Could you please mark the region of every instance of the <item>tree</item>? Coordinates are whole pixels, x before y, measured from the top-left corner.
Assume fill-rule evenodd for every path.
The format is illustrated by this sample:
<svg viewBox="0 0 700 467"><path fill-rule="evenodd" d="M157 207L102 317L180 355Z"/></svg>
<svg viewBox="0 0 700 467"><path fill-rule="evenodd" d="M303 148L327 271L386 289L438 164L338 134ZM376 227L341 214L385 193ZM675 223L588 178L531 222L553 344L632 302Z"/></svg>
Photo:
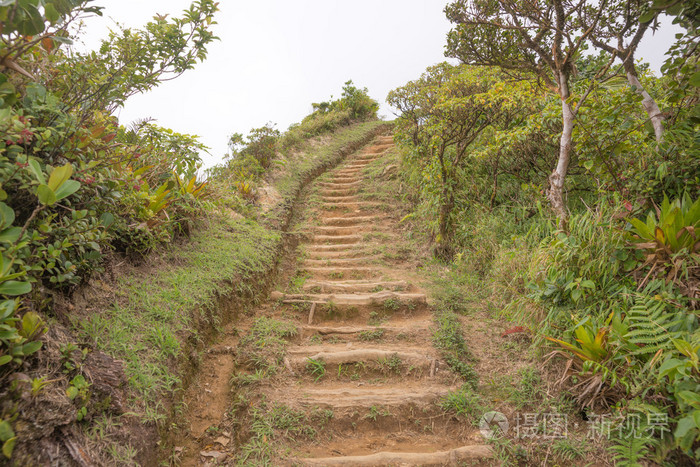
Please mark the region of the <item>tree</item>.
<svg viewBox="0 0 700 467"><path fill-rule="evenodd" d="M460 59L463 63L484 66L496 66L507 72L518 74L533 73L550 89L557 93L561 101L562 115L562 125L558 162L549 178L550 186L547 194L552 207L559 219L561 228L566 228L568 210L564 195L564 184L570 163L573 143L572 137L576 113L586 95L579 96L577 106L572 105L572 93L570 87L570 80L575 71L575 62L593 31L597 26L607 5L607 0L596 2L560 0L537 0L533 1L515 0L460 0L448 5L445 10L448 19L457 25L448 35L447 55Z"/></svg>
<svg viewBox="0 0 700 467"><path fill-rule="evenodd" d="M7 0L0 3L0 68L7 70L11 70L35 81L36 77L23 68L18 62L24 55L40 45L44 50L51 51L59 44L72 43L69 37L68 28L74 21L88 14L96 14L101 15L102 8L87 5L93 0Z"/></svg>
<svg viewBox="0 0 700 467"><path fill-rule="evenodd" d="M458 175L464 164L468 163L468 151L485 129L504 116L503 100L489 92L502 80L496 69L461 66L456 68L446 62L427 69L420 79L390 92L387 101L402 112L398 122L398 132L401 138L416 148L419 162L435 172L439 181L438 197L438 223L435 238L437 245L435 251L438 256L449 257L451 249L451 217L455 202L455 191L460 182ZM504 98L506 93L500 93Z"/></svg>
<svg viewBox="0 0 700 467"><path fill-rule="evenodd" d="M152 89L162 82L173 80L206 58L208 45L218 39L211 30L216 23L213 18L218 9L218 4L212 0L198 0L182 13L182 17L169 19L159 16L139 30L127 29L112 31L96 52L53 55L57 67L50 77L52 90L59 95L72 108L88 114L92 109L111 112L122 106L129 97Z"/></svg>

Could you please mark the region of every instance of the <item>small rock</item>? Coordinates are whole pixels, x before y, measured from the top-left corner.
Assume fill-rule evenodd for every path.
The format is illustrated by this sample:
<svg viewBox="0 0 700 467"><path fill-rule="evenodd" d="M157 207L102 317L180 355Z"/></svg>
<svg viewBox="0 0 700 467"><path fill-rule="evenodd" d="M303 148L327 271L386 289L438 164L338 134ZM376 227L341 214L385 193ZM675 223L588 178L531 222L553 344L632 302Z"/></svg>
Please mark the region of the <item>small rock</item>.
<svg viewBox="0 0 700 467"><path fill-rule="evenodd" d="M218 451L201 451L200 454L202 457L215 459L217 462L221 462L226 459L227 455L228 454Z"/></svg>
<svg viewBox="0 0 700 467"><path fill-rule="evenodd" d="M396 175L398 171L398 167L395 165L388 165L383 169L381 177L386 178L392 178Z"/></svg>
<svg viewBox="0 0 700 467"><path fill-rule="evenodd" d="M230 441L230 439L226 437L222 436L219 437L215 439L215 443L217 443L223 446L227 446Z"/></svg>

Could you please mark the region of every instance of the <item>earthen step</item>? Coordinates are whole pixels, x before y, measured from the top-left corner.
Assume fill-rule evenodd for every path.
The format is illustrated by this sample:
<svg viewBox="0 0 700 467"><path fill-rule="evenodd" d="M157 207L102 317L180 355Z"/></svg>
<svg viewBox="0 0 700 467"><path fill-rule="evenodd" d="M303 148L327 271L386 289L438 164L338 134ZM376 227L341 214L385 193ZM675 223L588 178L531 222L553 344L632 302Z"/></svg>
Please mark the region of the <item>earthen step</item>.
<svg viewBox="0 0 700 467"><path fill-rule="evenodd" d="M296 349L292 348L288 351L292 365L298 367L303 367L308 363L309 359L313 360L322 361L328 365L332 365L349 364L361 362L378 362L395 358L401 359L401 365L409 365L414 368L422 368L427 369L431 367L436 358L422 353L369 348L334 351L327 351L315 352L309 348L300 347Z"/></svg>
<svg viewBox="0 0 700 467"><path fill-rule="evenodd" d="M341 257L331 257L329 258L325 258L319 259L311 258L303 260L303 264L308 267L321 267L326 266L328 267L337 266L370 265L374 259L370 257L357 257L353 258Z"/></svg>
<svg viewBox="0 0 700 467"><path fill-rule="evenodd" d="M388 291L365 294L286 294L279 292L273 292L270 297L274 300L281 300L286 303L304 302L323 303L332 303L336 305L361 306L384 305L387 300L397 300L403 303L426 304L426 295L421 293L404 293Z"/></svg>
<svg viewBox="0 0 700 467"><path fill-rule="evenodd" d="M360 170L365 168L366 167L370 164L370 161L358 161L347 165L343 167L348 170L352 169L356 169Z"/></svg>
<svg viewBox="0 0 700 467"><path fill-rule="evenodd" d="M340 251L308 251L308 260L313 260L322 261L332 259L343 259L347 258L351 259L360 258L367 255L367 250L360 248L356 248Z"/></svg>
<svg viewBox="0 0 700 467"><path fill-rule="evenodd" d="M316 185L320 187L327 188L345 188L359 186L362 184L362 180L346 181L342 181L334 180L329 182L318 182Z"/></svg>
<svg viewBox="0 0 700 467"><path fill-rule="evenodd" d="M320 190L320 194L324 197L340 197L352 195L358 192L358 188L350 188L348 189L326 189Z"/></svg>
<svg viewBox="0 0 700 467"><path fill-rule="evenodd" d="M328 204L344 202L357 202L362 201L356 196L322 196L322 201L324 204Z"/></svg>
<svg viewBox="0 0 700 467"><path fill-rule="evenodd" d="M419 405L424 406L433 404L457 389L442 385L438 386L429 386L425 384L426 379L418 383L406 381L397 386L379 387L367 387L343 384L336 388L302 388L302 396L298 401L300 405L309 406L331 407L336 409L349 408L368 408L373 406L398 407L412 405Z"/></svg>
<svg viewBox="0 0 700 467"><path fill-rule="evenodd" d="M335 176L348 177L359 177L362 172L362 168L342 167L334 172Z"/></svg>
<svg viewBox="0 0 700 467"><path fill-rule="evenodd" d="M365 267L314 267L304 268L304 271L312 275L316 279L345 279L349 278L362 279L368 279L377 277L383 274L375 268Z"/></svg>
<svg viewBox="0 0 700 467"><path fill-rule="evenodd" d="M320 206L321 209L328 210L342 208L348 208L355 209L355 212L363 212L358 209L362 207L366 208L377 207L381 206L381 203L370 201L363 201L357 200L355 201L330 201L326 202Z"/></svg>
<svg viewBox="0 0 700 467"><path fill-rule="evenodd" d="M389 290L404 290L408 288L408 283L404 281L379 281L375 282L353 281L344 281L340 282L334 281L307 281L304 285L304 290L319 289L321 293L340 292L350 292L354 293L361 292L371 292L375 291L379 288Z"/></svg>
<svg viewBox="0 0 700 467"><path fill-rule="evenodd" d="M337 236L319 235L314 235L311 240L312 243L317 244L346 244L359 243L364 238L360 235L341 235Z"/></svg>
<svg viewBox="0 0 700 467"><path fill-rule="evenodd" d="M382 219L378 216L348 215L349 216L337 217L331 217L323 218L322 221L323 224L331 226L349 226L358 225L364 223L369 224L373 224Z"/></svg>
<svg viewBox="0 0 700 467"><path fill-rule="evenodd" d="M361 186L363 181L363 179L359 177L355 176L346 176L342 177L336 177L332 178L329 182L322 182L325 183L329 183L350 184L357 184Z"/></svg>
<svg viewBox="0 0 700 467"><path fill-rule="evenodd" d="M352 456L306 459L294 459L295 465L312 466L388 466L392 465L409 466L460 466L465 461L485 460L493 458L493 449L488 445L470 445L446 451L423 453L401 452L382 452L364 456Z"/></svg>
<svg viewBox="0 0 700 467"><path fill-rule="evenodd" d="M373 224L366 225L350 226L317 226L313 227L313 232L316 234L331 236L344 236L356 234L361 230L370 231Z"/></svg>
<svg viewBox="0 0 700 467"><path fill-rule="evenodd" d="M308 244L306 247L307 252L311 254L321 252L328 252L333 251L337 252L348 251L365 251L364 248L356 243L352 243L346 244L339 243L337 244L332 244L328 245L320 244Z"/></svg>
<svg viewBox="0 0 700 467"><path fill-rule="evenodd" d="M403 333L409 333L424 332L430 329L430 323L426 319L425 325L421 326L412 321L409 325L401 326L389 325L385 324L377 326L325 326L305 325L299 327L299 331L305 335L315 333L323 336L334 335L355 336L367 331L367 333L379 330L384 331L386 335L391 335Z"/></svg>

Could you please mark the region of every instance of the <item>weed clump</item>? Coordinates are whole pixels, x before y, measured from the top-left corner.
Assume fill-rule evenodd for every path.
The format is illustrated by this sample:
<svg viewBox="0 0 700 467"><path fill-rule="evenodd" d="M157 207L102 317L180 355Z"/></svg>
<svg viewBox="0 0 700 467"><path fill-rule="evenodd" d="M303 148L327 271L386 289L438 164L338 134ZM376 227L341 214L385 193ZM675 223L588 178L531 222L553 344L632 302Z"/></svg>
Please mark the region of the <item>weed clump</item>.
<svg viewBox="0 0 700 467"><path fill-rule="evenodd" d="M442 357L453 370L462 377L465 382L469 384L472 388L476 389L478 382L478 374L471 364L475 359L471 352L468 348L461 328L461 324L457 316L453 313L449 311L440 311L438 310L434 316L438 326L433 336L433 343L442 353Z"/></svg>
<svg viewBox="0 0 700 467"><path fill-rule="evenodd" d="M240 342L238 358L241 363L256 370L262 370L271 375L276 373L278 367L282 364L288 339L297 335L297 327L291 323L277 320L267 317L261 317L256 319L248 334L243 337Z"/></svg>
<svg viewBox="0 0 700 467"><path fill-rule="evenodd" d="M474 424L478 421L481 416L485 411L484 406L484 402L481 396L476 392L472 386L467 384L458 390L450 393L443 397L439 403L440 407L444 410L463 417Z"/></svg>

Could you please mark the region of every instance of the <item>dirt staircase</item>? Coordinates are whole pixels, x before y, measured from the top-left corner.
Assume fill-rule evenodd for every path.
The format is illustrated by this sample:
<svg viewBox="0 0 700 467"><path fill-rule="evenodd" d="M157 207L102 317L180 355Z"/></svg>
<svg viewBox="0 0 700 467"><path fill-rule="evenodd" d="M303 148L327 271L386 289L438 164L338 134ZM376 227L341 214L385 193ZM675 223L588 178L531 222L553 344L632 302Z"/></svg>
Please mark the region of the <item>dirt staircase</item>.
<svg viewBox="0 0 700 467"><path fill-rule="evenodd" d="M477 431L440 408L441 399L461 384L431 345L431 316L426 295L415 283L413 272L396 263L385 264L374 253L376 247L396 241L396 227L367 193L372 189L363 178L363 170L393 147L392 137L384 135L363 151L352 156L315 186L316 196L321 200L314 213L318 224L309 226L307 241L301 246L306 255L301 266L308 278L298 293L274 292L272 298L282 305L277 313L297 318L299 334L287 351L285 363L289 378L265 392L267 401L283 403L304 410L332 410L332 416L313 441L301 441L286 460L280 460L278 464L318 466L335 465L360 466L400 465L480 465L488 463L492 453Z"/></svg>

